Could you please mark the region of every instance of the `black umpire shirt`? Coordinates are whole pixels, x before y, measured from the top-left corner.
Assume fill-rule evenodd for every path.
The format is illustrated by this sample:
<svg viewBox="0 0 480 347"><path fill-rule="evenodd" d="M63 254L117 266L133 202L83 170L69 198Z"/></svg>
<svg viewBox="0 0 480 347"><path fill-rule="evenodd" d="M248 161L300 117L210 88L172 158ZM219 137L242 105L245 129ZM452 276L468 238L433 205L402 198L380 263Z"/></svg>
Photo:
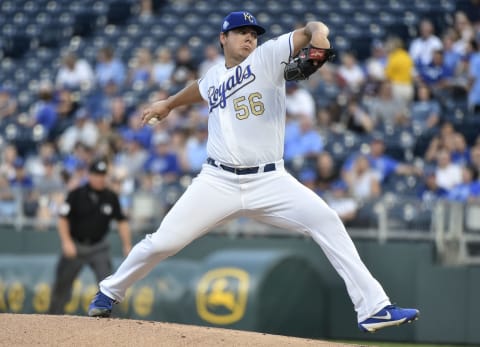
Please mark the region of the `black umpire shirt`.
<svg viewBox="0 0 480 347"><path fill-rule="evenodd" d="M121 221L126 220L126 216L122 212L117 194L108 188L101 190L94 190L88 183L73 190L68 194L65 202L60 209L59 215L68 219L71 235L74 240L82 244L91 245L98 243L105 237L109 230L111 220Z"/></svg>

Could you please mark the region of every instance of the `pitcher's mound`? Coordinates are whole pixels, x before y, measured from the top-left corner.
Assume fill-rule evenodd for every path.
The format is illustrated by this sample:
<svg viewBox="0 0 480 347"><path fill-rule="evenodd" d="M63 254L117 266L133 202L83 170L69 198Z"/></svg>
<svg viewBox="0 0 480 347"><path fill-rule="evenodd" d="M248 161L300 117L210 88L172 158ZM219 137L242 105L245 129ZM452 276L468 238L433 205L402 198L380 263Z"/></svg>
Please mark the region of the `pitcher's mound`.
<svg viewBox="0 0 480 347"><path fill-rule="evenodd" d="M208 347L259 346L278 347L287 346L291 347L302 346L308 347L317 346L353 346L323 341L225 329L135 320L109 318L105 319L74 316L58 316L29 314L0 314L1 329L0 336L0 346L83 346L107 347L130 346L157 346Z"/></svg>

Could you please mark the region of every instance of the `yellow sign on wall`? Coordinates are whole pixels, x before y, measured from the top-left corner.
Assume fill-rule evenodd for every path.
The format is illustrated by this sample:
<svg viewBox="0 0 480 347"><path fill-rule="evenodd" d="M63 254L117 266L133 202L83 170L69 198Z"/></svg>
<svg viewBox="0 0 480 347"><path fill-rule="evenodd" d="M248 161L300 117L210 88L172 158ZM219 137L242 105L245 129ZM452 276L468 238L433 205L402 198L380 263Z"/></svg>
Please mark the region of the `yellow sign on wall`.
<svg viewBox="0 0 480 347"><path fill-rule="evenodd" d="M210 323L221 325L225 325L232 324L240 320L244 317L247 303L249 288L249 275L244 269L229 267L219 268L208 271L200 280L197 287L196 296L196 304L197 312L202 319Z"/></svg>

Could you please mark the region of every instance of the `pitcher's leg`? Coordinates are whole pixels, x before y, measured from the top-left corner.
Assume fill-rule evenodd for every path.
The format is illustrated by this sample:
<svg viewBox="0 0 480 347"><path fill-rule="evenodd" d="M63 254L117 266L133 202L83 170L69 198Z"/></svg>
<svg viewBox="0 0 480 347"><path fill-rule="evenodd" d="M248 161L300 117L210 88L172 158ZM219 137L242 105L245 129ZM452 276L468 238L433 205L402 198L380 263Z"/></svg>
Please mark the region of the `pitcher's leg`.
<svg viewBox="0 0 480 347"><path fill-rule="evenodd" d="M192 184L172 208L165 217L156 232L148 235L133 248L128 256L119 267L115 273L100 282L100 290L108 296L118 301L123 300L126 290L135 282L144 277L162 260L176 253L195 239L206 233L209 229L234 213L241 207L238 192L232 191L236 189L225 182L212 182L210 176L201 174Z"/></svg>
<svg viewBox="0 0 480 347"><path fill-rule="evenodd" d="M271 205L264 208L265 213L259 220L283 228L309 234L322 249L335 269L345 282L347 290L357 312L358 320L362 321L390 303L389 299L380 284L371 274L362 261L352 241L338 215L318 196L289 175L285 175L274 181L264 184L264 194L269 194L268 190L275 189L275 194L270 194L277 200Z"/></svg>

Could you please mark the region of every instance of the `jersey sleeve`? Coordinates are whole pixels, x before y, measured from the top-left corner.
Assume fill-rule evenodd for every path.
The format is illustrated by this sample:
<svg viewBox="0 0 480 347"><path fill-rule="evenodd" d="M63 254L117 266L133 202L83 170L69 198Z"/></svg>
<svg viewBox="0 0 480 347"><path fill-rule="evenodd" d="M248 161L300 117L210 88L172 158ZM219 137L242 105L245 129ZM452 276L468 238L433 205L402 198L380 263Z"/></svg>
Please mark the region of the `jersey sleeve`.
<svg viewBox="0 0 480 347"><path fill-rule="evenodd" d="M263 44L257 49L260 63L264 68L268 76L272 76L273 81L277 83L283 81L283 75L285 64L289 62L289 60L293 53L293 32L290 32L269 40Z"/></svg>

